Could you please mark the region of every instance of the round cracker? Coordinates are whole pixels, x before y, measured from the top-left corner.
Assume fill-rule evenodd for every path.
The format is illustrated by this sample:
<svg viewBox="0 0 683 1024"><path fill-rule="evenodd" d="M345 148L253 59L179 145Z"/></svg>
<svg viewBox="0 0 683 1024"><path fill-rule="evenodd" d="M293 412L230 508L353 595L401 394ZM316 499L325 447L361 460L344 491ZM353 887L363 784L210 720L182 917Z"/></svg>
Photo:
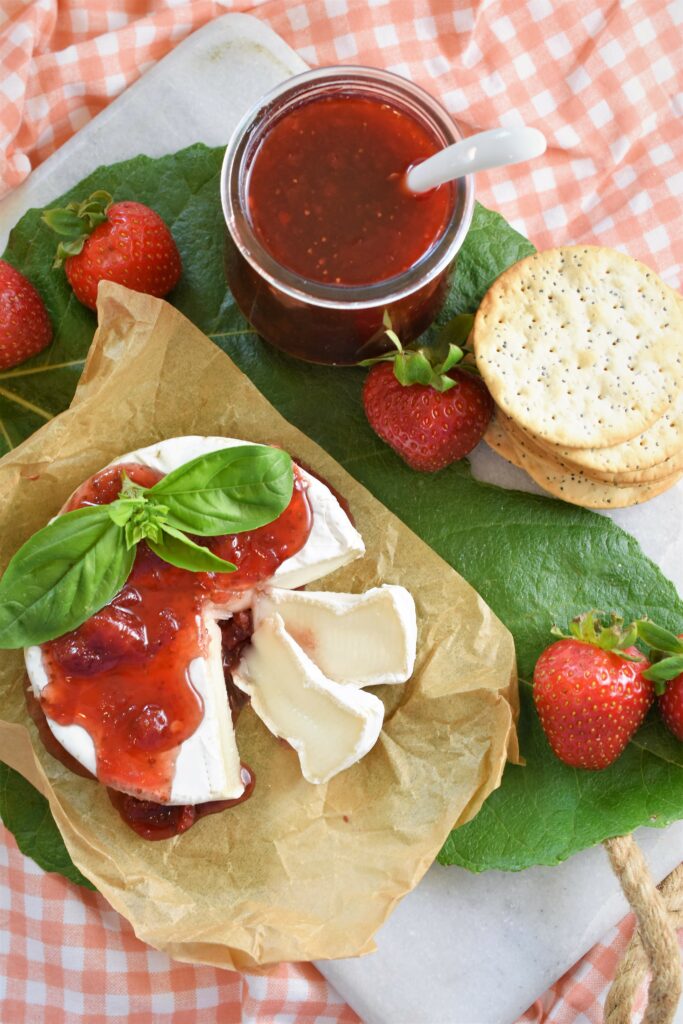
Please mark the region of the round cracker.
<svg viewBox="0 0 683 1024"><path fill-rule="evenodd" d="M584 507L598 509L612 509L632 506L649 500L669 489L683 476L683 472L677 472L658 482L623 486L598 481L570 468L539 457L525 449L509 436L496 415L490 424L484 439L490 446L507 460L522 469L545 490L564 501Z"/></svg>
<svg viewBox="0 0 683 1024"><path fill-rule="evenodd" d="M637 482L662 476L665 463L669 468L669 473L674 469L675 460L683 450L683 388L679 388L671 407L644 432L621 444L603 448L569 448L542 441L537 442L552 455L579 467L590 475L605 479L617 478ZM679 310L683 312L683 298L677 294L676 299Z"/></svg>
<svg viewBox="0 0 683 1024"><path fill-rule="evenodd" d="M618 251L594 246L573 246L533 254L506 270L488 290L476 315L472 334L477 366L496 403L526 431L542 441L572 448L603 448L622 443L642 433L671 407L683 384L683 314L675 294L650 268Z"/></svg>
<svg viewBox="0 0 683 1024"><path fill-rule="evenodd" d="M505 432L515 441L539 457L566 467L571 471L580 471L585 475L599 481L622 485L654 482L667 477L679 470L683 470L683 449L677 450L672 456L657 464L643 469L614 473L599 471L582 466L573 456L586 450L561 448L557 446L544 445L526 433L509 417L498 409L497 415Z"/></svg>
<svg viewBox="0 0 683 1024"><path fill-rule="evenodd" d="M676 397L672 406L645 431L633 438L614 446L602 448L571 448L536 439L548 453L578 466L588 473L611 474L635 472L652 468L665 462L683 449L683 388Z"/></svg>
<svg viewBox="0 0 683 1024"><path fill-rule="evenodd" d="M618 485L649 483L664 479L678 472L683 472L683 450L660 464L640 471L615 474L611 477L606 474L605 479Z"/></svg>

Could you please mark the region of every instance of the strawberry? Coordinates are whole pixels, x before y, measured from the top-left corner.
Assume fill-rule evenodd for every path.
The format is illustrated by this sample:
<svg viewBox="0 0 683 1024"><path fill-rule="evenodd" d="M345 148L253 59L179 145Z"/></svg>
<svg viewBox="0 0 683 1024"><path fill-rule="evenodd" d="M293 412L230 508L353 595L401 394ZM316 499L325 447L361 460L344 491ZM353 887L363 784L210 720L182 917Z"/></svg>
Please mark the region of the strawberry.
<svg viewBox="0 0 683 1024"><path fill-rule="evenodd" d="M683 672L669 682L664 693L658 697L659 709L663 720L667 728L678 740L683 741Z"/></svg>
<svg viewBox="0 0 683 1024"><path fill-rule="evenodd" d="M91 309L96 309L98 283L102 280L114 281L138 291L159 297L166 295L178 282L182 268L180 256L174 240L166 224L156 212L143 204L130 201L113 202L108 192L98 191L81 203L71 202L65 209L54 208L45 212L42 218L54 231L68 240L59 244L54 266L65 264L66 275L78 300Z"/></svg>
<svg viewBox="0 0 683 1024"><path fill-rule="evenodd" d="M44 304L39 294L26 277L4 260L0 260L0 371L16 366L46 348L52 340L52 327Z"/></svg>
<svg viewBox="0 0 683 1024"><path fill-rule="evenodd" d="M411 468L423 472L435 472L464 457L478 444L486 430L493 411L493 401L481 379L465 369L455 368L464 355L464 350L449 342L447 349L404 349L385 318L386 334L398 350L360 364L372 367L366 379L363 390L363 404L369 424L378 436L388 443ZM470 321L469 317L455 318Z"/></svg>
<svg viewBox="0 0 683 1024"><path fill-rule="evenodd" d="M554 753L567 765L595 770L605 768L617 759L643 721L654 698L654 685L644 676L650 664L634 644L638 634L637 623L623 631L622 621L613 616L610 627L603 626L596 611L575 618L570 627L571 634L550 645L539 657L534 670L533 696L542 725Z"/></svg>

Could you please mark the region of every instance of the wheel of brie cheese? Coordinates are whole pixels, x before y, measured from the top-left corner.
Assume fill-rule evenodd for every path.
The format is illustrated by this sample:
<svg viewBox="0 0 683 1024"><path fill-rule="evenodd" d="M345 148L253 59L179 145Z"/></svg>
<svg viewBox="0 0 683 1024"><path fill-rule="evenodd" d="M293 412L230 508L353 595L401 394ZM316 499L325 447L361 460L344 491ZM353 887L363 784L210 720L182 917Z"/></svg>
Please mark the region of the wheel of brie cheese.
<svg viewBox="0 0 683 1024"><path fill-rule="evenodd" d="M272 523L246 533L195 539L238 567L233 573L191 572L163 562L143 543L139 544L130 577L109 604L71 633L24 651L29 680L53 737L63 749L112 791L133 798L141 818L150 817L149 807L215 810L244 799L252 791L249 770L240 763L232 717L238 705L250 699L253 710L273 734L287 741L298 757L304 777L313 784L322 784L364 756L377 741L385 712L381 700L361 687L406 681L412 675L417 640L414 600L403 587L383 586L361 595L298 591L365 553L363 541L334 492L318 478L295 463L293 496L287 509ZM61 511L115 501L124 471L132 482L149 488L169 472L202 455L251 442L219 437L192 436L169 439L124 455L81 485ZM137 829L151 839L174 833L167 831Z"/></svg>

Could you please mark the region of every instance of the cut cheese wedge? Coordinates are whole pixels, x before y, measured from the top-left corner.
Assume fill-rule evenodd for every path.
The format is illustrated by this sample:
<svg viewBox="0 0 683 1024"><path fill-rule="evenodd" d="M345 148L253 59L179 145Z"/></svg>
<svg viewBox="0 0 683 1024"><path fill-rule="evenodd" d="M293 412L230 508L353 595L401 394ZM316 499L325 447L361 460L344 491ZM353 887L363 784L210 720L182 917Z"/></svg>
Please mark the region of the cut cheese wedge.
<svg viewBox="0 0 683 1024"><path fill-rule="evenodd" d="M250 696L254 711L273 734L286 740L298 754L304 779L315 784L324 783L362 758L375 744L382 728L385 707L375 695L330 681L285 630L282 618L276 613L260 621L252 637L251 645L244 654L233 677L237 686Z"/></svg>
<svg viewBox="0 0 683 1024"><path fill-rule="evenodd" d="M255 625L275 614L281 617L285 629L327 678L341 684L357 686L405 683L412 675L416 652L417 630L415 603L410 593L402 586L384 585L359 595L328 592L292 591L274 588L256 596L253 610Z"/></svg>

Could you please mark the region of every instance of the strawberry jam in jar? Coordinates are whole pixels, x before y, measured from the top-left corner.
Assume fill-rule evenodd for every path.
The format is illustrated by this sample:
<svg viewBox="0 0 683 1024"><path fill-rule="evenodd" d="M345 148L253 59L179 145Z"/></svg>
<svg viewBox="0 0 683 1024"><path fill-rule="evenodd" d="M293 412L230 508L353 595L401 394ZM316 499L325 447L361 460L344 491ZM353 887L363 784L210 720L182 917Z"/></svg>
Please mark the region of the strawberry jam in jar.
<svg viewBox="0 0 683 1024"><path fill-rule="evenodd" d="M429 94L397 75L369 68L329 67L298 75L266 95L238 126L225 152L220 191L227 227L225 257L226 278L239 308L262 337L287 353L315 363L351 364L390 349L384 330L387 315L404 344L416 338L435 320L445 300L456 258L470 224L474 202L472 180L466 177L419 195L408 192L404 178L410 167L462 138L448 114Z"/></svg>

